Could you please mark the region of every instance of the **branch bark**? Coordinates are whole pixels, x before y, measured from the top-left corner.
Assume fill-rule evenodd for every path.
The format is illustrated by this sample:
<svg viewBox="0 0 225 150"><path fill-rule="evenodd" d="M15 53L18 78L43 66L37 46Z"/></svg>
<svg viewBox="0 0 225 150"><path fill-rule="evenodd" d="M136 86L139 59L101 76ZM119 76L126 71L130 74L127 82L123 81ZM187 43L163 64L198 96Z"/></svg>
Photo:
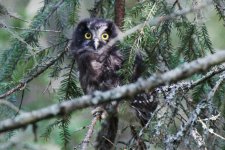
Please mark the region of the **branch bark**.
<svg viewBox="0 0 225 150"><path fill-rule="evenodd" d="M0 122L0 133L8 131L13 129L17 129L25 126L29 124L32 124L41 120L52 118L58 116L67 114L80 109L86 108L90 106L94 106L112 101L121 101L121 99L127 97L131 97L135 95L144 91L151 90L161 85L166 83L166 84L178 81L185 78L189 77L194 74L199 72L204 71L215 65L225 62L225 51L220 51L212 55L206 56L208 57L198 59L189 63L186 63L177 68L162 74L153 75L145 80L140 78L137 82L122 86L108 91L102 92L96 91L91 95L87 95L71 100L63 102L59 104L55 104L41 109L26 113L22 113L13 119L4 120Z"/></svg>
<svg viewBox="0 0 225 150"><path fill-rule="evenodd" d="M92 120L92 121L90 125L87 133L86 134L85 138L82 143L82 150L86 150L88 147L88 145L90 141L92 134L93 136L94 127L96 124L99 119L100 121L101 116L100 115L96 115Z"/></svg>
<svg viewBox="0 0 225 150"><path fill-rule="evenodd" d="M125 0L115 0L115 8L114 6L115 10L115 22L117 26L121 29L123 25L125 14Z"/></svg>

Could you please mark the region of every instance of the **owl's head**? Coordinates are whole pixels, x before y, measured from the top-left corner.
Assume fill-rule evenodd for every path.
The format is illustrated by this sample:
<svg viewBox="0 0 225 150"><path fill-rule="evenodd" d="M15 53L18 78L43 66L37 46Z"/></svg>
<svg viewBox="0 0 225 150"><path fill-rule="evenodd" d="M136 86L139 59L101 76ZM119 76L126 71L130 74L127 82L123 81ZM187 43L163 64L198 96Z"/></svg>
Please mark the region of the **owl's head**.
<svg viewBox="0 0 225 150"><path fill-rule="evenodd" d="M74 49L80 49L88 46L89 47L94 50L98 50L99 49L105 45L112 39L116 37L118 33L118 30L115 24L111 21L102 19L94 18L89 18L91 19L86 19L79 22L74 32L71 47Z"/></svg>

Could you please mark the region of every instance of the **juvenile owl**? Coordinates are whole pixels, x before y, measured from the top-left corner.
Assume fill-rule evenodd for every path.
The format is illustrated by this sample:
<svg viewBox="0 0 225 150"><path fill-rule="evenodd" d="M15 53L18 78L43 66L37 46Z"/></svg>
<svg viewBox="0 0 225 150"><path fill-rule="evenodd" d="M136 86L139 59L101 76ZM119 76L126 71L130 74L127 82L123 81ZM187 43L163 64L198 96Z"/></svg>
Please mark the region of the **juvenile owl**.
<svg viewBox="0 0 225 150"><path fill-rule="evenodd" d="M71 45L71 49L74 54L76 61L78 65L79 75L79 80L82 88L85 94L90 94L96 90L104 91L110 89L119 85L121 78L115 73L122 67L123 57L118 49L116 45L109 47L105 50L100 50L103 46L107 45L107 43L118 35L119 31L113 22L101 19L93 18L83 20L78 24L74 32L72 41ZM106 119L106 123L98 134L97 139L95 145L96 149L111 149L111 144L106 140L103 137L110 140L110 141L114 142L118 126L118 120L116 108L117 105L107 104L99 106L93 111L93 115L97 115L104 116L105 112L109 110L114 110L110 114Z"/></svg>
<svg viewBox="0 0 225 150"><path fill-rule="evenodd" d="M73 52L78 65L79 74L79 78L81 86L85 94L91 94L93 91L98 90L103 91L111 89L121 84L122 77L119 76L116 72L121 69L124 58L116 45L110 46L112 47L107 46L106 53L100 49L119 34L120 31L112 21L102 19L92 18L83 20L78 24L74 32L71 47L72 52ZM141 121L141 124L144 125L150 117L150 113L155 109L157 105L148 100L150 96L147 94L140 94L134 98L131 102L132 107L137 111L137 115ZM141 75L144 66L141 57L137 54L134 69L132 83Z"/></svg>
<svg viewBox="0 0 225 150"><path fill-rule="evenodd" d="M110 89L119 85L120 79L116 72L122 66L123 58L116 46L109 47L108 53L102 61L102 57L103 53L99 51L102 47L108 43L109 41L117 36L119 31L113 22L94 18L96 19L87 19L82 21L78 24L76 29L73 35L73 39L71 45L71 49L73 50L75 58L78 64L79 75L79 79L81 84L82 89L84 90L85 94L89 94L96 90L100 90L102 91Z"/></svg>

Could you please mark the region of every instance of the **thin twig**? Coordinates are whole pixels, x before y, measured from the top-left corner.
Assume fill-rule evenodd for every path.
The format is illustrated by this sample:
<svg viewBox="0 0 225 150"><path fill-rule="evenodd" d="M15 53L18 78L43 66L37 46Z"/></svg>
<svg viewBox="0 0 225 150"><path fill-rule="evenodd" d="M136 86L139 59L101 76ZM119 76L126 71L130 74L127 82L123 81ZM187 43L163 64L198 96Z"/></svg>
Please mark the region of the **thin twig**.
<svg viewBox="0 0 225 150"><path fill-rule="evenodd" d="M0 16L3 15L8 16L15 19L28 23L30 22L28 21L23 19L17 16L12 14L12 13L8 11L6 7L1 4L0 5Z"/></svg>
<svg viewBox="0 0 225 150"><path fill-rule="evenodd" d="M12 13L9 12L8 16L15 19L28 23L30 23L30 21L23 19L22 18L12 14Z"/></svg>
<svg viewBox="0 0 225 150"><path fill-rule="evenodd" d="M102 137L109 142L112 146L116 147L116 145L110 140L104 136Z"/></svg>
<svg viewBox="0 0 225 150"><path fill-rule="evenodd" d="M191 89L196 86L200 84L213 76L222 72L225 71L225 66L223 65L219 65L221 66L217 66L215 67L209 72L204 76L201 78L191 83L190 88Z"/></svg>
<svg viewBox="0 0 225 150"><path fill-rule="evenodd" d="M61 31L53 30L46 30L36 29L24 28L9 26L7 26L7 28L12 29L24 30L33 31L44 32L48 32L61 33Z"/></svg>
<svg viewBox="0 0 225 150"><path fill-rule="evenodd" d="M168 136L166 141L167 147L169 150L174 148L174 141L179 142L185 133L189 131L191 126L198 121L201 123L202 123L202 127L211 133L223 139L223 137L215 133L207 127L207 126L202 120L198 119L199 116L202 110L208 107L208 106L211 102L215 94L216 90L218 90L220 84L224 81L225 77L225 75L222 75L213 88L209 93L207 99L201 100L203 101L199 103L194 111L193 111L188 119L188 120L184 125L180 127L180 129L177 133L177 134L172 136Z"/></svg>
<svg viewBox="0 0 225 150"><path fill-rule="evenodd" d="M223 76L220 76L220 78L216 83L216 84L210 92L208 96L208 100L212 101L213 97L214 97L215 93L218 89L221 84L225 79L225 75L221 75Z"/></svg>
<svg viewBox="0 0 225 150"><path fill-rule="evenodd" d="M10 102L6 100L0 99L0 105L6 105L7 106L17 113L21 113L20 109L14 105Z"/></svg>
<svg viewBox="0 0 225 150"><path fill-rule="evenodd" d="M101 114L97 114L99 115L94 116L94 118L93 118L88 130L88 132L87 132L85 137L82 143L82 150L87 150L88 146L88 145L93 134L94 128L98 120L100 120L101 116Z"/></svg>
<svg viewBox="0 0 225 150"><path fill-rule="evenodd" d="M27 42L18 34L13 31L9 28L8 27L6 24L1 21L0 24L0 28L2 28L6 30L8 32L15 38L19 41L26 45L28 51L34 59L34 60L37 65L35 51L39 51L39 48L37 47L33 47Z"/></svg>
<svg viewBox="0 0 225 150"><path fill-rule="evenodd" d="M24 89L22 92L20 103L18 109L18 110L15 115L15 117L18 115L21 109L23 102L25 91Z"/></svg>
<svg viewBox="0 0 225 150"><path fill-rule="evenodd" d="M51 48L55 48L55 47L59 46L64 43L68 43L68 39L67 39L63 41L55 44L53 44L47 47L42 49L39 51L35 51L35 55L36 55L47 50Z"/></svg>
<svg viewBox="0 0 225 150"><path fill-rule="evenodd" d="M222 136L214 132L212 128L208 128L208 126L203 122L204 121L199 118L198 123L199 121L202 125L202 128L206 130L212 134L220 138L225 141L225 137Z"/></svg>
<svg viewBox="0 0 225 150"><path fill-rule="evenodd" d="M75 130L74 132L77 132L85 129L89 127L87 126L82 126L84 127L80 127L80 128Z"/></svg>

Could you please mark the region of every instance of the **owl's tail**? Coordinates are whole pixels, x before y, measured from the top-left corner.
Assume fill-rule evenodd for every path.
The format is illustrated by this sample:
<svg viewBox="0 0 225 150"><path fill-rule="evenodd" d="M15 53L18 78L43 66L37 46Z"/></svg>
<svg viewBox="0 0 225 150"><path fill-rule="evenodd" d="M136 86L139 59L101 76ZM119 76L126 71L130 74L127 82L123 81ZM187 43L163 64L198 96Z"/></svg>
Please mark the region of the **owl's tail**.
<svg viewBox="0 0 225 150"><path fill-rule="evenodd" d="M113 145L112 143L114 143L117 133L118 128L118 124L119 118L118 120L117 104L114 105L110 104L106 104L108 105L108 109L106 109L107 113L107 117L106 118L102 120L101 125L101 129L98 133L95 144L95 148L99 150L108 150L112 149Z"/></svg>

